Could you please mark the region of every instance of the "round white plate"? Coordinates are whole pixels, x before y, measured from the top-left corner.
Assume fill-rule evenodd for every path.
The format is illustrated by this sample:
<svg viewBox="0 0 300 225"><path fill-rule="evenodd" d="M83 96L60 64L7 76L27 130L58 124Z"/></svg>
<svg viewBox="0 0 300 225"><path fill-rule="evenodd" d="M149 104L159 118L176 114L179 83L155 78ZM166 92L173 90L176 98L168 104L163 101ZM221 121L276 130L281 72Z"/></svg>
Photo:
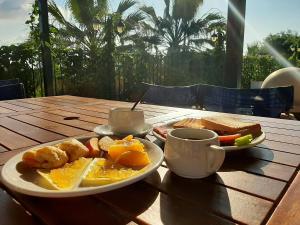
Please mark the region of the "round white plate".
<svg viewBox="0 0 300 225"><path fill-rule="evenodd" d="M128 134L116 133L112 132L111 127L108 125L100 125L96 127L95 127L93 131L99 135L104 136L125 136L131 134L138 137L144 137L152 130L153 126L150 124L145 123L143 130L138 133L126 133Z"/></svg>
<svg viewBox="0 0 300 225"><path fill-rule="evenodd" d="M4 185L13 190L17 192L29 195L43 197L52 197L56 198L82 196L95 194L109 191L123 187L131 184L140 180L144 178L157 169L161 164L163 160L163 152L161 148L154 144L149 141L142 139L138 139L143 143L151 161L151 163L145 167L143 171L137 175L121 181L114 183L106 185L95 187L79 187L72 190L65 191L57 190L53 190L47 189L37 185L33 181L33 177L37 175L36 172L33 176L34 170L30 169L25 170L21 172L22 163L21 163L24 152L19 153L12 158L3 166L1 174L1 179ZM54 145L64 140L61 140L37 146L34 148L49 145ZM94 136L75 138L83 142Z"/></svg>
<svg viewBox="0 0 300 225"><path fill-rule="evenodd" d="M250 148L255 146L261 143L265 140L266 136L266 135L263 131L262 134L254 139L252 141L250 144L242 146L222 146L223 149L227 152L231 152L244 149ZM155 137L161 141L164 142L166 141L165 137L162 136L153 130L152 132ZM173 129L172 126L175 122L171 122L164 125L167 129Z"/></svg>

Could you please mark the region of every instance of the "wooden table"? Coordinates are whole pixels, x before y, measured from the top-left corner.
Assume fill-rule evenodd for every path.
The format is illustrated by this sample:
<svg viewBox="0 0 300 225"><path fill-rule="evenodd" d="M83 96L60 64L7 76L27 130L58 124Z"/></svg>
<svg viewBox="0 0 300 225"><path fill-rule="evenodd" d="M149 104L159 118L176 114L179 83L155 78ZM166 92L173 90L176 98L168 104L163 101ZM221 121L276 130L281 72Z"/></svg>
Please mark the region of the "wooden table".
<svg viewBox="0 0 300 225"><path fill-rule="evenodd" d="M181 178L171 173L164 164L154 173L142 181L121 189L101 194L85 197L61 199L50 199L27 196L13 192L5 187L0 183L0 224L55 224L59 225L76 224L185 224L287 224L300 224L300 176L299 172L300 152L300 122L296 121L225 114L246 121L259 121L267 135L267 139L255 148L226 155L226 160L221 170L216 174L204 179L194 180ZM110 107L132 105L131 103L69 96L55 96L42 98L7 101L0 101L0 168L11 157L22 151L38 144L69 137L89 134L97 124L107 124L108 111ZM148 122L157 125L173 120L189 116L197 116L208 115L216 113L149 105L140 105L144 110ZM153 136L149 135L150 140L160 144ZM80 117L75 119L71 117Z"/></svg>

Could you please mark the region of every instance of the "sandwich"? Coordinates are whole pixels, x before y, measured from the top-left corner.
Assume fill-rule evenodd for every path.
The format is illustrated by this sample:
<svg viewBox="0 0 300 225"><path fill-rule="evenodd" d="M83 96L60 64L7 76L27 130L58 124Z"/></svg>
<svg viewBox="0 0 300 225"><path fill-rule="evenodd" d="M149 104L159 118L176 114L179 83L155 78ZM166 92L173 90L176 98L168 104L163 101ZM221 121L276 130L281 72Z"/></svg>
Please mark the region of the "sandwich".
<svg viewBox="0 0 300 225"><path fill-rule="evenodd" d="M208 129L212 130L216 132L220 135L225 135L236 134L238 133L242 135L242 136L246 135L251 134L254 138L260 136L262 132L260 124L256 123L249 122L245 122L241 121L231 118L227 117L216 116L212 117L203 117L201 120L201 124L207 129Z"/></svg>

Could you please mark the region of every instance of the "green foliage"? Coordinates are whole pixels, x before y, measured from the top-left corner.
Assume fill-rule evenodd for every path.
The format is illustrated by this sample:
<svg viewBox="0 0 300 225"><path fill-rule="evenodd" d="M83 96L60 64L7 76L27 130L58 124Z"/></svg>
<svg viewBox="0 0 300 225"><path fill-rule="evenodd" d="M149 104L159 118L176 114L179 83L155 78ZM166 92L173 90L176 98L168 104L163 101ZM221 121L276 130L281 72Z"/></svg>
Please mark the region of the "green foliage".
<svg viewBox="0 0 300 225"><path fill-rule="evenodd" d="M34 59L35 55L35 51L29 43L25 43L17 45L3 46L0 47L0 79L8 79L19 78L22 83L24 83L27 97L32 97L37 95L37 90L36 86L40 81L40 75L36 67L36 63Z"/></svg>
<svg viewBox="0 0 300 225"><path fill-rule="evenodd" d="M300 45L300 36L296 33L291 32L293 31L288 30L288 31L275 34L271 34L267 37L265 38L265 42L269 44L274 48L283 56L288 59L293 53L291 49L291 46L296 45ZM262 47L266 53L267 51L268 53L267 48L264 44Z"/></svg>
<svg viewBox="0 0 300 225"><path fill-rule="evenodd" d="M277 51L280 55L287 59L292 59L293 56L297 56L296 59L300 58L296 55L294 55L295 51L295 49L293 52L292 48L296 48L300 46L300 36L295 32L288 30L289 31L272 34L271 34L266 37L262 43L257 42L252 44L248 46L247 51L247 55L271 55L272 57L272 52L270 52L270 47Z"/></svg>
<svg viewBox="0 0 300 225"><path fill-rule="evenodd" d="M250 88L250 86L251 80L258 81L263 81L268 75L283 67L271 56L267 55L257 56L253 56L249 55L244 57L243 65L242 78L242 87L245 88Z"/></svg>
<svg viewBox="0 0 300 225"><path fill-rule="evenodd" d="M217 14L213 13L206 14L199 18L195 18L196 13L202 1L190 1L189 5L182 5L183 1L173 1L165 0L166 5L164 18L157 17L153 8L144 6L139 10L132 9L137 3L133 0L121 0L115 13L109 10L107 0L88 1L68 0L65 6L72 12L72 20L67 20L53 1L48 1L51 16L50 33L50 42L47 43L51 50L53 61L53 69L55 76L55 86L57 94L69 94L103 98L116 98L126 100L133 100L138 93L137 89L141 81L158 84L175 85L187 85L200 82L221 85L223 76L224 58L224 38L213 44L210 39L211 33L216 30L223 31L225 27L224 18ZM26 22L29 26L31 31L26 45L30 52L22 55L29 63L25 65L24 73L17 77L22 77L31 97L35 95L34 91L42 93L43 89L41 73L39 28L37 0L33 4L29 18ZM5 73L5 78L10 78L21 65L24 61L17 66ZM126 25L123 33L117 33L117 27L121 20ZM9 46L14 54L19 54L13 46ZM164 46L165 44L170 47L166 53ZM152 21L146 20L145 16L152 18ZM180 7L184 7L184 12L179 11ZM9 57L4 54L3 61ZM15 48L26 48L20 45ZM212 46L210 50L204 47Z"/></svg>

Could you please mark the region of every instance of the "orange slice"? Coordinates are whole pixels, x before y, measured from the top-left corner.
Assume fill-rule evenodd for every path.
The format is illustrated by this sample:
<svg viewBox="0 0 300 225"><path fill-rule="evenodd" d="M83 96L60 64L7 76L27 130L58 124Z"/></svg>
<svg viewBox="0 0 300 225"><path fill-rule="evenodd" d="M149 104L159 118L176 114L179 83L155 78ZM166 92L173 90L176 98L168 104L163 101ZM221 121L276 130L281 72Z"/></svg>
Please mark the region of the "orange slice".
<svg viewBox="0 0 300 225"><path fill-rule="evenodd" d="M132 167L142 167L148 165L150 162L149 156L148 156L147 152L135 151L128 151L121 154L116 161L118 163L125 166Z"/></svg>
<svg viewBox="0 0 300 225"><path fill-rule="evenodd" d="M136 170L122 166L104 158L95 158L91 166L85 175L81 183L81 186L98 186L110 184L119 181L126 179L139 173L140 170Z"/></svg>
<svg viewBox="0 0 300 225"><path fill-rule="evenodd" d="M65 164L63 167L55 169L49 170L37 170L37 171L41 176L44 180L43 179L41 185L47 184L46 186L54 189L61 190L69 190L74 188L78 186L81 180L81 177L85 170L91 162L93 160L82 157L75 161L74 162Z"/></svg>
<svg viewBox="0 0 300 225"><path fill-rule="evenodd" d="M143 152L144 150L144 145L140 142L133 139L132 141L124 143L125 144L115 144L110 146L108 152L109 156L114 160L116 160L119 156L125 152L132 151L136 151Z"/></svg>

